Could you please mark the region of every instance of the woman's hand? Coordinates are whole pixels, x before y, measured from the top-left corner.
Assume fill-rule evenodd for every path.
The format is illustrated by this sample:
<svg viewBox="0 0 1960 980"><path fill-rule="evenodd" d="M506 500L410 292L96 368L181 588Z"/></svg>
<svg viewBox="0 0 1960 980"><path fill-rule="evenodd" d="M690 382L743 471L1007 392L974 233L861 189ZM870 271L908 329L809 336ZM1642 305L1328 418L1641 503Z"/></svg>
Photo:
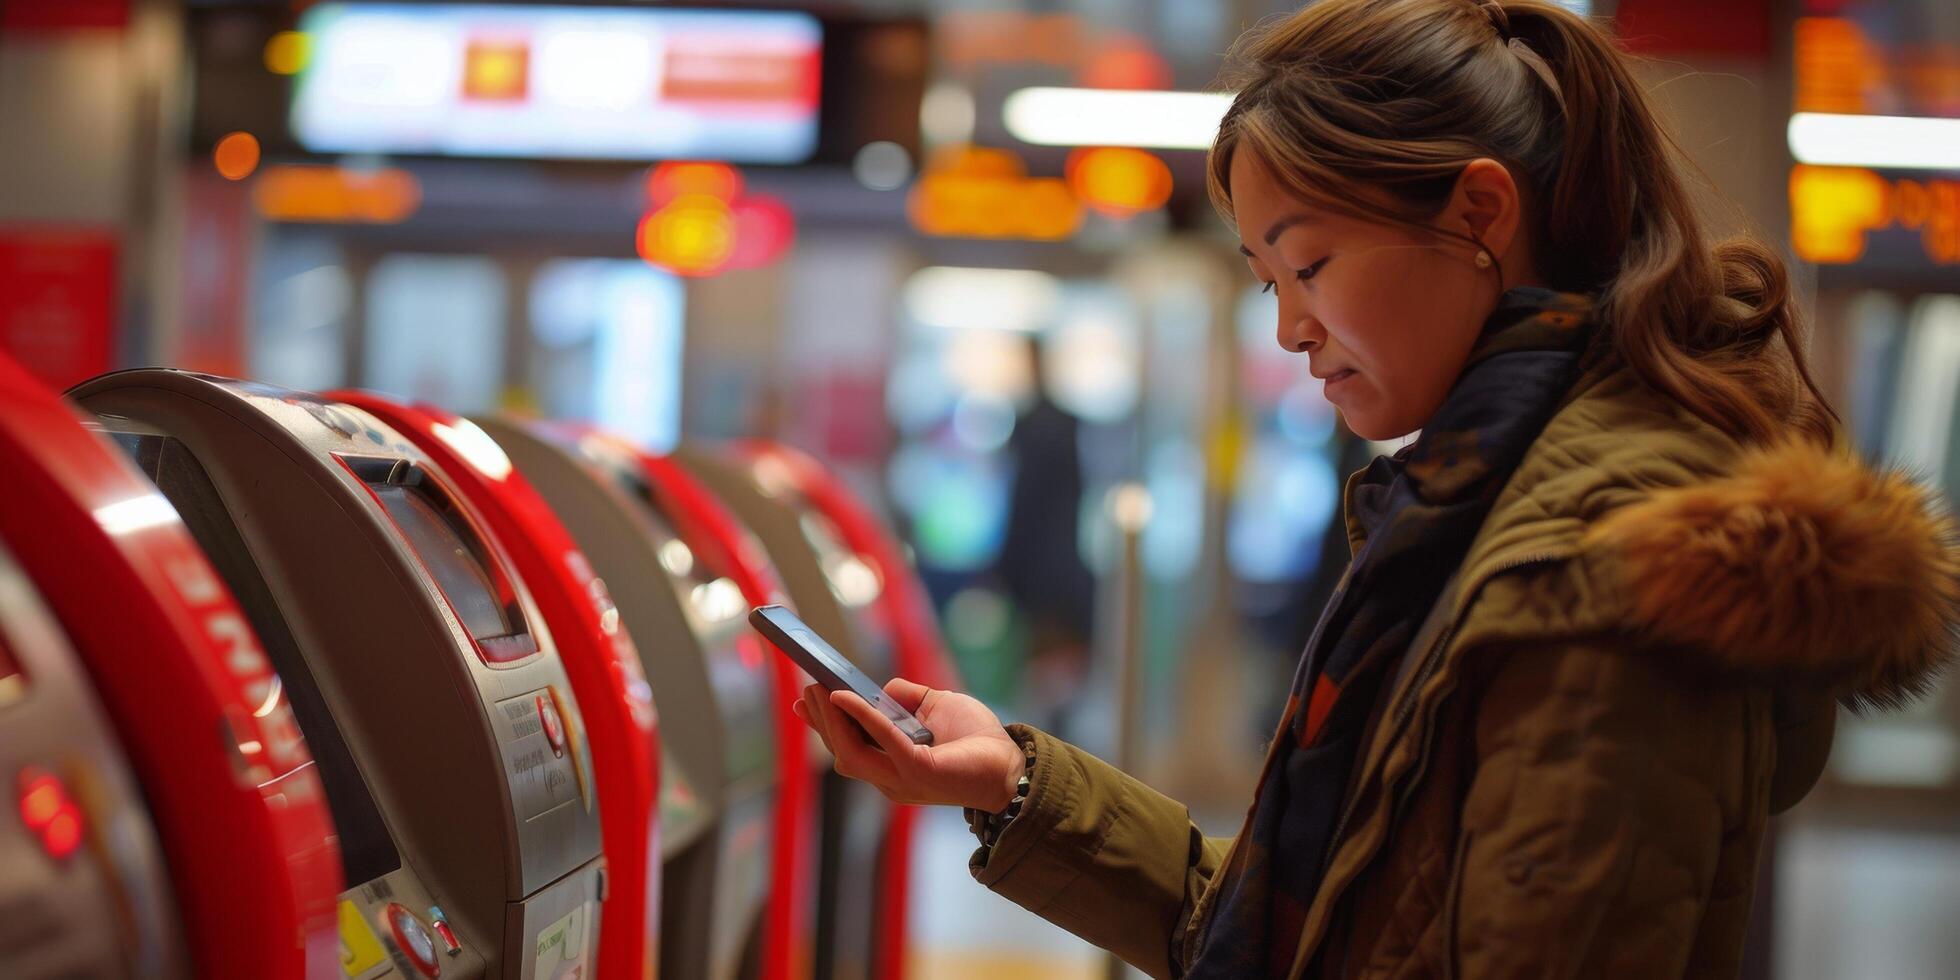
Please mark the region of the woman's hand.
<svg viewBox="0 0 1960 980"><path fill-rule="evenodd" d="M914 714L934 735L934 745L915 745L897 726L858 695L849 691L828 692L819 685L810 684L792 710L818 734L835 758L837 773L871 784L894 802L913 804L947 804L994 812L1006 808L1025 769L1025 756L1020 746L1008 735L997 716L980 701L960 693L930 689L898 677L884 686L885 694ZM878 744L867 745L858 726Z"/></svg>

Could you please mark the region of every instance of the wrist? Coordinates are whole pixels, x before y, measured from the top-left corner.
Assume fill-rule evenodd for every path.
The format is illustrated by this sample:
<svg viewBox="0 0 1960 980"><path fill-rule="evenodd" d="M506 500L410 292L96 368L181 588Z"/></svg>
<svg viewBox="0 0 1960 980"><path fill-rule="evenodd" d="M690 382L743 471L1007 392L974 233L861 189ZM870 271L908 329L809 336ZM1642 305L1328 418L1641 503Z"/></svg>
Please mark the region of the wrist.
<svg viewBox="0 0 1960 980"><path fill-rule="evenodd" d="M995 844L1019 815L1032 792L1035 748L1031 742L1024 745L1016 739L1010 739L1018 764L1013 771L1013 787L1006 802L995 808L992 800L981 801L981 807L968 808L965 814L970 828L978 839L980 847L969 863L974 869L984 868Z"/></svg>
<svg viewBox="0 0 1960 980"><path fill-rule="evenodd" d="M1017 740L1008 737L1000 742L1000 773L986 792L972 807L983 813L1001 813L1021 792L1022 780L1034 775L1029 768L1027 752Z"/></svg>
<svg viewBox="0 0 1960 980"><path fill-rule="evenodd" d="M1003 811L1020 792L1026 778L1029 775L1022 749L1016 744L1010 758L1010 764L1003 783L998 787L990 812L997 813Z"/></svg>
<svg viewBox="0 0 1960 980"><path fill-rule="evenodd" d="M973 808L987 814L997 814L1004 810L1016 796L1022 780L1028 773L1024 751L1017 742L1008 739L1002 751L1002 769L1000 776L981 799L973 804Z"/></svg>

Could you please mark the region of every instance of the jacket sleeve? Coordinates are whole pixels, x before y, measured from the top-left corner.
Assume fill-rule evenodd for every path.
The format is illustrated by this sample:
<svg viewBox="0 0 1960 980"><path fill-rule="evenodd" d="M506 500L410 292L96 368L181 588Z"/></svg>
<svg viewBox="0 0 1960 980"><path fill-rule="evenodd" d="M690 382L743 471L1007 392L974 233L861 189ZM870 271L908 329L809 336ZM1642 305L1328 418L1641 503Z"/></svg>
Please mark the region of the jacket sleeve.
<svg viewBox="0 0 1960 980"><path fill-rule="evenodd" d="M985 866L972 868L975 878L987 887L1096 946L1107 949L1154 978L1171 977L1178 939L1199 893L1220 865L1230 840L1203 837L1190 820L1187 808L1082 750L1024 725L1008 729L1019 740L1034 740L1036 765L1022 810L996 842Z"/></svg>
<svg viewBox="0 0 1960 980"><path fill-rule="evenodd" d="M1743 801L1768 792L1762 766L1752 763L1752 726L1767 707L1742 688L1678 673L1671 652L1605 644L1558 645L1501 653L1475 704L1475 752L1462 814L1447 921L1456 976L1465 980L1509 978L1670 978L1718 961L1731 963L1725 974L1735 976L1753 880L1754 845L1763 823Z"/></svg>

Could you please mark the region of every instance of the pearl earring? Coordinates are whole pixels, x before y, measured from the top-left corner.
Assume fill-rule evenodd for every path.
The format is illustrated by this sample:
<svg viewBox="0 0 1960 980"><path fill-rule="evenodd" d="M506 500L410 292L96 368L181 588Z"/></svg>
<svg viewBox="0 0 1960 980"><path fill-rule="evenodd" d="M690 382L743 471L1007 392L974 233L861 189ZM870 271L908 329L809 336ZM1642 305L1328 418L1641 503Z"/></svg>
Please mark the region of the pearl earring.
<svg viewBox="0 0 1960 980"><path fill-rule="evenodd" d="M1480 251L1475 255L1474 264L1481 269L1489 269L1492 265L1492 259L1488 252L1484 251Z"/></svg>

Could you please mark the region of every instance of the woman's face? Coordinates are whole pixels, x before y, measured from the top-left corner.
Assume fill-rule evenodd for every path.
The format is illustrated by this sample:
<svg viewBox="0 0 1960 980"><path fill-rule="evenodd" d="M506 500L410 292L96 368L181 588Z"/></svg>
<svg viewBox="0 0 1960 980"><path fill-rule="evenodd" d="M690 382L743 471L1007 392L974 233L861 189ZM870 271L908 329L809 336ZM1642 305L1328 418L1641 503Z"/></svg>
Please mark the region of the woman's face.
<svg viewBox="0 0 1960 980"><path fill-rule="evenodd" d="M1356 434L1372 440L1396 439L1422 428L1453 385L1502 288L1493 269L1475 265L1476 248L1466 242L1390 224L1366 221L1315 207L1287 191L1254 152L1242 147L1231 162L1231 199L1244 252L1252 272L1277 298L1278 342L1285 350L1309 354L1311 374L1325 380L1325 395ZM1436 218L1435 227L1489 233L1455 201Z"/></svg>

